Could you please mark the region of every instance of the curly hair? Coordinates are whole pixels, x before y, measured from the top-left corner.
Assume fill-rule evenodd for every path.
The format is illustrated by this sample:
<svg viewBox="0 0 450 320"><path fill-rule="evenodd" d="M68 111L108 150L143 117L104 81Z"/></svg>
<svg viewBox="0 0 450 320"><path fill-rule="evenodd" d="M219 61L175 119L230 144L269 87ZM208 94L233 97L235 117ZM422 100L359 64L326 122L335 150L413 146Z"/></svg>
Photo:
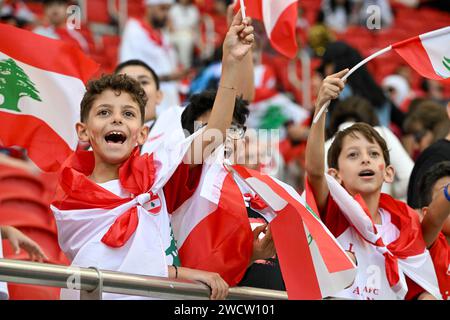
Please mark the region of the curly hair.
<svg viewBox="0 0 450 320"><path fill-rule="evenodd" d="M145 115L145 107L148 99L139 82L124 74L114 74L110 75L104 75L98 79L89 81L87 85L87 90L82 99L80 106L80 121L85 122L88 118L89 113L95 99L106 90L113 90L118 97L123 92L128 93L134 101L138 104L141 115L141 122L144 123Z"/></svg>

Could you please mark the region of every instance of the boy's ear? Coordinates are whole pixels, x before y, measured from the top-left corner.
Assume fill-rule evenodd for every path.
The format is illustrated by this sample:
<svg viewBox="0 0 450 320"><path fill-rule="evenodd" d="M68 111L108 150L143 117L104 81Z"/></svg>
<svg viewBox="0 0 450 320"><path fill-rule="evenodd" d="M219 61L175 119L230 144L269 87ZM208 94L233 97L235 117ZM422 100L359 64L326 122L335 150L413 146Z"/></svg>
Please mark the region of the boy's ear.
<svg viewBox="0 0 450 320"><path fill-rule="evenodd" d="M384 182L388 183L392 183L394 180L395 174L395 170L393 166L392 165L388 165L385 170L384 175Z"/></svg>
<svg viewBox="0 0 450 320"><path fill-rule="evenodd" d="M164 94L161 90L157 90L156 95L156 102L158 106L161 102L164 96Z"/></svg>
<svg viewBox="0 0 450 320"><path fill-rule="evenodd" d="M89 142L89 137L86 124L81 122L77 122L75 127L76 127L77 134L80 141L85 142Z"/></svg>
<svg viewBox="0 0 450 320"><path fill-rule="evenodd" d="M329 168L328 170L328 174L335 178L338 182L340 185L342 182L342 180L339 174L339 171L337 169L333 168Z"/></svg>
<svg viewBox="0 0 450 320"><path fill-rule="evenodd" d="M144 144L147 140L147 139L149 132L149 127L145 125L144 124L141 128L141 129L138 134L137 142L140 146Z"/></svg>

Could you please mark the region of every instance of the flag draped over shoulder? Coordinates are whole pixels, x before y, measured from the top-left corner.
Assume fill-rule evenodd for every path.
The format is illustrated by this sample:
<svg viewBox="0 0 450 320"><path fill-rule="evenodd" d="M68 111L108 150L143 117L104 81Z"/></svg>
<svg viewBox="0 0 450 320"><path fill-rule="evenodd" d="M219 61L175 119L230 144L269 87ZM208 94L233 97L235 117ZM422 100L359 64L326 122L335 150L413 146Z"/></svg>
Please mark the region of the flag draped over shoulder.
<svg viewBox="0 0 450 320"><path fill-rule="evenodd" d="M267 35L273 47L282 54L290 58L294 58L297 53L296 33L297 11L297 0L244 0L244 4L246 8L246 14L252 18L263 21ZM236 10L239 10L240 6L240 0L236 1Z"/></svg>
<svg viewBox="0 0 450 320"><path fill-rule="evenodd" d="M242 179L268 206L274 216L270 225L284 281L289 299L321 299L334 294L350 285L355 277L356 269L353 263L330 232L304 200L292 187L276 179L253 170L247 169L241 166L235 165L231 167L238 179Z"/></svg>
<svg viewBox="0 0 450 320"><path fill-rule="evenodd" d="M392 49L398 54L413 68L420 74L426 78L450 82L450 26L442 28L399 42L392 45Z"/></svg>
<svg viewBox="0 0 450 320"><path fill-rule="evenodd" d="M435 271L432 260L423 240L417 214L403 202L396 200L385 194L381 194L379 206L389 212L392 216L392 222L400 231L399 238L387 245L384 244L381 236L374 225L364 201L361 196L357 195L353 198L333 177L326 175L326 179L331 196L348 222L352 226L365 242L375 247L378 253L384 257L387 279L392 289L399 298L403 299L408 290L405 275L431 294L437 298L441 298ZM308 202L314 204L315 200L307 182L306 184L306 198Z"/></svg>
<svg viewBox="0 0 450 320"><path fill-rule="evenodd" d="M97 71L98 65L71 44L37 35L31 32L13 27L8 25L0 24L0 145L7 146L18 146L26 149L31 160L42 169L48 171L56 171L76 147L78 141L75 130L75 124L79 118L80 103L85 91L84 83Z"/></svg>

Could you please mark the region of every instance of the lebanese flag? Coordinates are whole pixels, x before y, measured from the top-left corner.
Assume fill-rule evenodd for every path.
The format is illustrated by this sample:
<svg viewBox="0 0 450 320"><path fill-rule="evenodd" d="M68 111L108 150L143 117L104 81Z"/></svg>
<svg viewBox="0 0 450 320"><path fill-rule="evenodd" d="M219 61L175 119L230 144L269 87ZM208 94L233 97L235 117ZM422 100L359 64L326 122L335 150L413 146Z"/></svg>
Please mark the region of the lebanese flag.
<svg viewBox="0 0 450 320"><path fill-rule="evenodd" d="M417 214L403 202L396 200L385 194L381 194L379 206L390 213L392 221L400 231L400 237L388 245L384 245L381 235L377 231L366 205L361 196L357 195L353 197L332 177L326 174L326 180L331 196L349 223L368 244L376 247L378 252L385 257L386 274L390 285L400 299L404 298L408 290L405 275L428 292L438 299L442 299L434 266L430 255L423 240ZM306 191L306 197L309 202L315 202L311 191ZM305 184L309 190L308 183Z"/></svg>
<svg viewBox="0 0 450 320"><path fill-rule="evenodd" d="M231 286L237 285L244 275L250 262L253 248L253 235L249 221L243 197L231 174L227 172L221 163L212 161L203 165L200 181L195 193L178 208L171 216L171 223L179 250L179 256L182 266L219 273L224 280Z"/></svg>
<svg viewBox="0 0 450 320"><path fill-rule="evenodd" d="M74 46L61 41L51 39L20 29L0 23L0 92L0 144L7 147L16 146L26 149L31 160L42 169L46 171L56 171L77 146L78 139L75 130L75 124L79 119L80 102L85 91L84 83L96 72L99 66Z"/></svg>
<svg viewBox="0 0 450 320"><path fill-rule="evenodd" d="M276 179L253 170L237 165L227 167L234 173L234 178L243 181L258 197L264 201L274 217L270 222L270 226L287 292L289 299L320 299L331 296L349 286L353 282L356 272L356 267L334 237L300 195L290 186Z"/></svg>
<svg viewBox="0 0 450 320"><path fill-rule="evenodd" d="M414 69L421 75L429 79L442 80L449 82L450 74L450 26L439 29L399 42L392 45L392 49L396 52Z"/></svg>
<svg viewBox="0 0 450 320"><path fill-rule="evenodd" d="M298 49L296 39L297 6L297 0L243 0L247 15L255 19L263 21L267 35L273 47L282 54L290 58L295 58ZM236 0L235 10L240 10L240 1Z"/></svg>

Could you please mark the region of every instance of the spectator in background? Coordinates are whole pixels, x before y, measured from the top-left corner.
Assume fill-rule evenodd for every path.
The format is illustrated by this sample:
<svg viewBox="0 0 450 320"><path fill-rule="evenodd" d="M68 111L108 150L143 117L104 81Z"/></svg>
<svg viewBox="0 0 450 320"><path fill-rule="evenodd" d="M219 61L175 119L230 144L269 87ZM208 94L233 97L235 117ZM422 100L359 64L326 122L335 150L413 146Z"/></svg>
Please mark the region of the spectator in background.
<svg viewBox="0 0 450 320"><path fill-rule="evenodd" d="M445 105L445 104L450 101L444 97L444 87L442 83L436 80L428 79L424 78L421 84L421 88L423 91L425 99L426 98L431 99L441 104Z"/></svg>
<svg viewBox="0 0 450 320"><path fill-rule="evenodd" d="M356 96L352 96L340 102L333 111L330 117L329 134L330 138L325 142L325 170L328 171L327 162L327 157L328 151L334 139L336 133L349 127L356 122L363 122L372 126L383 138L386 142L389 151L391 163L395 170L394 180L392 184L384 184L381 191L401 200L406 200L407 191L409 178L414 165L413 162L399 140L389 128L380 125L376 114L372 106L369 101L361 97Z"/></svg>
<svg viewBox="0 0 450 320"><path fill-rule="evenodd" d="M420 154L415 163L408 185L408 205L415 209L420 208L418 201L421 190L419 188L419 182L430 167L437 163L444 161L450 161L450 129L447 130L447 134L444 139L440 139L433 143ZM447 128L450 121L450 103L447 106Z"/></svg>
<svg viewBox="0 0 450 320"><path fill-rule="evenodd" d="M62 40L73 44L78 47L86 53L90 53L93 49L90 45L89 40L79 31L67 25L68 8L71 3L71 0L44 0L44 25L35 28L33 32L50 38Z"/></svg>
<svg viewBox="0 0 450 320"><path fill-rule="evenodd" d="M425 149L430 145L438 140L443 138L447 135L449 128L449 121L446 115L445 109L439 104L430 100L425 100L416 105L409 113L406 118L403 127L405 134L403 137L404 141L408 141L407 148L411 156L415 158Z"/></svg>
<svg viewBox="0 0 450 320"><path fill-rule="evenodd" d="M322 11L324 15L324 21L326 25L334 31L339 33L344 32L347 28L350 22L352 13L353 3L351 0L326 0L322 2Z"/></svg>
<svg viewBox="0 0 450 320"><path fill-rule="evenodd" d="M171 34L171 38L177 49L179 55L179 59L184 68L190 68L192 65L194 50L194 45L196 40L199 36L199 32L198 28L200 17L199 11L196 6L192 4L192 0L178 0L178 3L173 6L170 10Z"/></svg>
<svg viewBox="0 0 450 320"><path fill-rule="evenodd" d="M178 58L175 49L170 43L166 29L169 18L169 12L174 0L146 0L146 16L144 20L130 19L125 26L122 38L119 55L119 62L136 59L141 60L147 64L153 69L159 77L161 82L161 91L165 94L161 104L161 108L163 109L180 104L179 89L179 81L187 75L187 70L178 67Z"/></svg>
<svg viewBox="0 0 450 320"><path fill-rule="evenodd" d="M35 23L36 19L35 15L31 12L24 1L18 0L16 1L0 1L0 23L5 23L13 25L22 28L27 27L32 24Z"/></svg>
<svg viewBox="0 0 450 320"><path fill-rule="evenodd" d="M386 97L381 87L375 81L365 66L362 66L347 79L347 84L338 99L342 100L352 95L357 95L366 98L374 107L378 116L379 120L381 126L388 127L392 122L400 128L402 128L404 118L404 114ZM343 69L353 67L363 59L358 51L344 42L336 41L327 45L325 53L322 58L322 64L318 71L325 77ZM330 105L329 110L332 111L336 104L337 100L333 100Z"/></svg>

